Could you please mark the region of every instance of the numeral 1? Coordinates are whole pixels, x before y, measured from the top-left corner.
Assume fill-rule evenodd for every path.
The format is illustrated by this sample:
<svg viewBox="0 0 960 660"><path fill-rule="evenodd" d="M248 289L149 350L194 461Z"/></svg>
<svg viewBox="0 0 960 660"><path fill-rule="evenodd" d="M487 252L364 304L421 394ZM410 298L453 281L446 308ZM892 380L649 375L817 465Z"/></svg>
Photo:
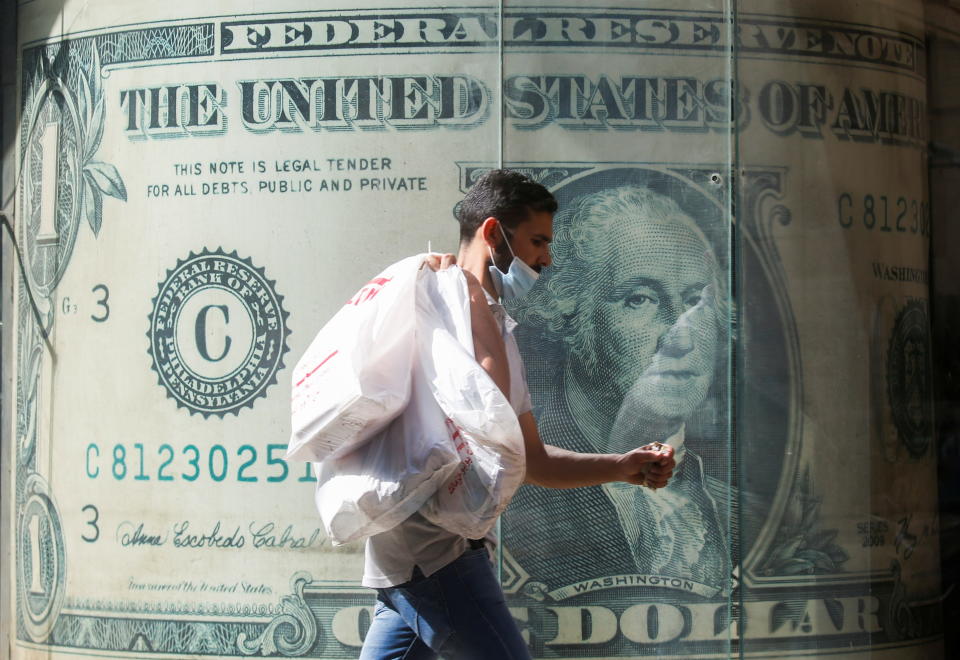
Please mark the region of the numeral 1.
<svg viewBox="0 0 960 660"><path fill-rule="evenodd" d="M41 569L40 546L40 517L34 514L29 520L28 525L28 530L31 542L31 584L30 589L31 593L38 595L46 595L40 577Z"/></svg>

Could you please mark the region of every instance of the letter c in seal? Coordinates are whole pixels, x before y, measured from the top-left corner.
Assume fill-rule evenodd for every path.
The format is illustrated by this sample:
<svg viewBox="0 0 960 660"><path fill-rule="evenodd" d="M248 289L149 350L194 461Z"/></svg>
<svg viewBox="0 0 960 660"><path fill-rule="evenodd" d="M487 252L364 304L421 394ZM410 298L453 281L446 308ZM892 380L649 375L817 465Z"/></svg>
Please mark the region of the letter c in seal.
<svg viewBox="0 0 960 660"><path fill-rule="evenodd" d="M199 312L195 324L195 336L196 344L199 354L206 360L212 362L217 362L223 359L229 351L233 339L228 335L225 336L224 347L219 357L212 357L209 353L206 340L206 323L208 314L211 309L216 309L220 310L223 316L225 325L229 325L229 308L225 305L211 305L204 306Z"/></svg>

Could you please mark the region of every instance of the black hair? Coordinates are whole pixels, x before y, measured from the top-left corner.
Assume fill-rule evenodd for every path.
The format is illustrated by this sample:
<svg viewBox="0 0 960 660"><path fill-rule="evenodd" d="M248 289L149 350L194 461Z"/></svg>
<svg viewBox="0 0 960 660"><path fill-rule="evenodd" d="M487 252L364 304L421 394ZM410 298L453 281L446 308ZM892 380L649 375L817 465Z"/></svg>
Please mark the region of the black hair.
<svg viewBox="0 0 960 660"><path fill-rule="evenodd" d="M515 229L518 225L527 220L532 212L556 212L558 205L555 198L545 187L519 172L505 169L493 169L482 175L470 189L459 206L457 217L460 225L460 240L465 243L473 239L477 230L486 218L493 217L502 223L506 229Z"/></svg>

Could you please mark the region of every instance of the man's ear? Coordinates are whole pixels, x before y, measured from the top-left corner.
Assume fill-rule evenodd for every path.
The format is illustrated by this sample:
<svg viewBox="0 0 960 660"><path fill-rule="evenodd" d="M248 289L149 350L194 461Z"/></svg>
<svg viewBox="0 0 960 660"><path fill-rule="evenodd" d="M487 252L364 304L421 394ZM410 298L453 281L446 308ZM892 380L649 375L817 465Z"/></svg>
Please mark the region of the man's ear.
<svg viewBox="0 0 960 660"><path fill-rule="evenodd" d="M488 247L495 248L498 246L502 239L500 230L498 226L499 222L496 218L491 216L485 219L479 227L479 236Z"/></svg>

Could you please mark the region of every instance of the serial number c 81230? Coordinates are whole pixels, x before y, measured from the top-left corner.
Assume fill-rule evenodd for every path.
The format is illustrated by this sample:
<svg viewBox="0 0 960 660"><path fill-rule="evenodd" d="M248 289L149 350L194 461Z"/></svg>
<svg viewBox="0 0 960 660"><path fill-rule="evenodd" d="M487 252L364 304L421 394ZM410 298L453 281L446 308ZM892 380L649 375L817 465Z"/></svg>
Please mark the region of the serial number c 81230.
<svg viewBox="0 0 960 660"><path fill-rule="evenodd" d="M244 483L268 482L277 483L295 479L300 482L316 482L311 463L304 463L304 469L296 476L283 456L286 450L286 444L269 444L260 449L248 443L230 449L217 443L204 450L193 444L186 444L178 449L168 443L160 444L155 450L140 443L125 444L119 443L102 448L96 442L86 446L84 464L86 476L91 479L112 478L118 481L129 479L136 481L157 481L161 482L209 480L214 482L233 481Z"/></svg>

